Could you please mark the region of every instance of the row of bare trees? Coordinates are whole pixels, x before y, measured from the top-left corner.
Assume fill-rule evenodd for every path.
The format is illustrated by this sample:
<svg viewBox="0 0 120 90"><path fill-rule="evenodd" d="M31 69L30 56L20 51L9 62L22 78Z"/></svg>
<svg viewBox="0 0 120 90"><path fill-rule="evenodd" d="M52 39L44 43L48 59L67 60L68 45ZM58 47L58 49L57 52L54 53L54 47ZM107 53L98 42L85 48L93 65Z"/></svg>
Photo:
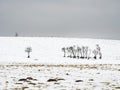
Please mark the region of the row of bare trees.
<svg viewBox="0 0 120 90"><path fill-rule="evenodd" d="M102 59L102 55L100 46L97 44L96 43L96 48L93 50L88 47L89 46L84 46L80 47L75 45L73 46L67 47L63 47L62 50L64 54L64 57L72 58L76 58L80 59L78 58L84 59L88 59L92 58L97 59L97 58Z"/></svg>

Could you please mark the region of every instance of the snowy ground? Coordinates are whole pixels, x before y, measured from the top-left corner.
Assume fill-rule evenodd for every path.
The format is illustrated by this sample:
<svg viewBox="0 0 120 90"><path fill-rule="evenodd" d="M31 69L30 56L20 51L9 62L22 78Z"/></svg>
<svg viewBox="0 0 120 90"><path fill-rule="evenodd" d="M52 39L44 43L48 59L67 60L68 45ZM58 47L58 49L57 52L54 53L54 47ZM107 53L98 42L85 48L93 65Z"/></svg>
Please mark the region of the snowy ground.
<svg viewBox="0 0 120 90"><path fill-rule="evenodd" d="M118 40L110 40L92 39L86 39L68 38L58 38L50 37L52 38L44 37L0 37L0 62L3 63L10 63L19 62L24 63L22 62L41 63L56 64L56 63L58 64L62 63L62 64L66 63L70 64L74 63L78 64L85 63L93 63L91 64L98 63L107 63L113 64L113 63L117 64L120 63L120 41ZM96 44L99 44L101 48L101 53L102 51L103 56L102 60L82 60L63 58L63 53L61 50L61 48L65 47L74 46L72 45L77 45L81 47L82 46L87 46L92 49L94 49ZM30 46L31 47L32 47L31 59L27 59L27 53L25 52L25 48Z"/></svg>
<svg viewBox="0 0 120 90"><path fill-rule="evenodd" d="M91 65L85 64L87 65L80 64L82 65L14 65L0 66L0 90L120 90L120 65L104 64L95 64Z"/></svg>
<svg viewBox="0 0 120 90"><path fill-rule="evenodd" d="M88 39L66 38L58 38L38 37L0 37L0 90L120 90L120 41L118 40L110 40L92 39ZM96 59L98 60L92 59L89 60L85 59L79 59L65 58L63 57L63 53L61 50L62 47L66 47L76 45L83 46L87 46L91 48L92 49L94 49L96 44L100 45L102 51L103 57L102 59ZM32 51L30 60L27 57L27 53L25 52L25 48L30 46L31 48L32 46Z"/></svg>

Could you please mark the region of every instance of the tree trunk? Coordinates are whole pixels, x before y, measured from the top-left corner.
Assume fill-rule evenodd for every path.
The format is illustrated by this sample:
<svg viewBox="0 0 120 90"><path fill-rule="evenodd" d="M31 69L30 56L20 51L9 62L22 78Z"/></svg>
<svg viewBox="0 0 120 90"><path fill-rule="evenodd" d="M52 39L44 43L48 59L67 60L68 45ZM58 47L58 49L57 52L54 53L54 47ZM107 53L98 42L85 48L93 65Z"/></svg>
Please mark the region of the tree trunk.
<svg viewBox="0 0 120 90"><path fill-rule="evenodd" d="M28 52L28 58L30 58L30 52Z"/></svg>

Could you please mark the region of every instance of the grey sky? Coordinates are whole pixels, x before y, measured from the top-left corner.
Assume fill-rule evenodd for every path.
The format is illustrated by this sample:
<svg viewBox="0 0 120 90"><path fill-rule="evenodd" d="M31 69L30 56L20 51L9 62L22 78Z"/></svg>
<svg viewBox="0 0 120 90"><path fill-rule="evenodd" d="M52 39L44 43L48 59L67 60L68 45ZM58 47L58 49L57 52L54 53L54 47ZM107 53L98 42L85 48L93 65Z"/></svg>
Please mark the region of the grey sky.
<svg viewBox="0 0 120 90"><path fill-rule="evenodd" d="M95 38L101 38L116 39L120 39L120 0L0 0L0 36L12 36L17 32L22 36L55 36L76 37Z"/></svg>

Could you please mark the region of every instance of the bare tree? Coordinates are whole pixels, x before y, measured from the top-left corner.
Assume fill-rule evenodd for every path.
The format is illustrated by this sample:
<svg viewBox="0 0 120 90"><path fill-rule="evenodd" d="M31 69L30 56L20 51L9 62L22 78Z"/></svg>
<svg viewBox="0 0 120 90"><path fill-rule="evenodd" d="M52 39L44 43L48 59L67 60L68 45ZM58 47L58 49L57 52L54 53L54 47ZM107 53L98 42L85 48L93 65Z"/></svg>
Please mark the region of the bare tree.
<svg viewBox="0 0 120 90"><path fill-rule="evenodd" d="M66 57L66 48L64 47L63 46L62 50L64 53L64 57Z"/></svg>
<svg viewBox="0 0 120 90"><path fill-rule="evenodd" d="M78 59L81 58L81 49L78 45L77 47L77 57Z"/></svg>
<svg viewBox="0 0 120 90"><path fill-rule="evenodd" d="M31 47L27 47L25 50L25 52L29 53L28 54L28 57L26 58L30 58L30 52L32 52L32 48Z"/></svg>
<svg viewBox="0 0 120 90"><path fill-rule="evenodd" d="M16 37L18 37L18 33L16 31L15 36Z"/></svg>
<svg viewBox="0 0 120 90"><path fill-rule="evenodd" d="M83 51L84 55L84 58L87 58L88 48L87 46L84 46L84 51L83 49L84 53Z"/></svg>
<svg viewBox="0 0 120 90"><path fill-rule="evenodd" d="M84 59L85 57L85 48L86 47L82 46L81 51L81 56L82 54L81 58Z"/></svg>
<svg viewBox="0 0 120 90"><path fill-rule="evenodd" d="M98 52L95 48L93 51L94 57L92 58L97 59Z"/></svg>
<svg viewBox="0 0 120 90"><path fill-rule="evenodd" d="M72 58L73 57L71 48L69 47L65 48L67 49L67 53L68 55L66 56Z"/></svg>
<svg viewBox="0 0 120 90"><path fill-rule="evenodd" d="M102 55L100 46L98 45L100 44L96 44L96 50L98 51L99 59L102 59Z"/></svg>
<svg viewBox="0 0 120 90"><path fill-rule="evenodd" d="M72 58L76 58L75 47L76 46L71 46L69 49L71 50Z"/></svg>

